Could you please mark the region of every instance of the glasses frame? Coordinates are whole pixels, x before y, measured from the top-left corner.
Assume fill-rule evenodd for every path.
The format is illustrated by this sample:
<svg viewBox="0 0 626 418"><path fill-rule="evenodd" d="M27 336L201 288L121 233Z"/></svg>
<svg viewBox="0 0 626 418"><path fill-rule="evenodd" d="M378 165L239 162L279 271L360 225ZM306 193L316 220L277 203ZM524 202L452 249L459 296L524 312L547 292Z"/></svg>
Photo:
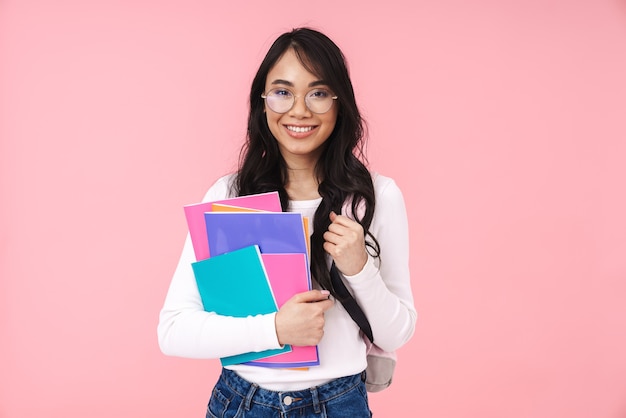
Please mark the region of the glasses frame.
<svg viewBox="0 0 626 418"><path fill-rule="evenodd" d="M265 102L269 109L276 113L281 114L287 113L292 110L296 103L296 100L301 97L304 97L305 107L311 112L315 114L324 114L331 110L335 100L337 100L339 96L334 95L330 97L333 101L327 110L323 112L317 112L313 111L309 105L307 98L309 94L313 91L318 90L324 90L330 92L330 91L326 89L316 88L310 90L303 96L294 94L294 92L287 88L279 87L275 87L266 92L261 94L261 98L265 99ZM275 90L285 90L291 93L293 98L291 106L287 110L283 112L279 112L275 111L272 107L267 104L267 100L268 94Z"/></svg>

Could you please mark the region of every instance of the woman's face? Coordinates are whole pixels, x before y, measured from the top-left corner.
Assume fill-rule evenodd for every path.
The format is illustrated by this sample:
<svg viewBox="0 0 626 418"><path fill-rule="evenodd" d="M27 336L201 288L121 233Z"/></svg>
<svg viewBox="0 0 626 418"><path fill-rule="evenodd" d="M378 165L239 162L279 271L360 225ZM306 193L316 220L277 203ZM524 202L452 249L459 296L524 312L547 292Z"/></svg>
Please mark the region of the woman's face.
<svg viewBox="0 0 626 418"><path fill-rule="evenodd" d="M278 113L274 111L265 103L265 110L269 128L278 143L280 151L288 166L304 162L315 163L320 157L324 144L334 129L337 118L337 103L333 103L329 110L324 113L313 113L305 103L305 96L313 90L318 89L324 89L333 94L323 80L308 71L300 62L292 48L285 52L268 73L265 86L266 95L272 89L279 89L278 94L287 94L291 93L296 96L295 102L292 108L284 113ZM314 93L316 98L319 93Z"/></svg>

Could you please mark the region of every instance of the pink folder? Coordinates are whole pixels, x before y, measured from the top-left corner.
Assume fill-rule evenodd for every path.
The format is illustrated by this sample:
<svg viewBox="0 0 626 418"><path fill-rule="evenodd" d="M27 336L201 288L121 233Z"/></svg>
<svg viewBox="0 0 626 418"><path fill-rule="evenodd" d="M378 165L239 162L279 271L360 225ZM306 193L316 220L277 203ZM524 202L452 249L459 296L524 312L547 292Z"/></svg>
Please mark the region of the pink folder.
<svg viewBox="0 0 626 418"><path fill-rule="evenodd" d="M184 210L197 262L210 257L204 214L204 213L212 211L212 204L216 203L233 205L251 209L255 209L273 212L282 212L278 191L238 197L211 202L204 202L184 206Z"/></svg>
<svg viewBox="0 0 626 418"><path fill-rule="evenodd" d="M276 303L279 308L295 294L311 290L311 284L309 278L307 260L304 253L290 253L288 254L261 254L262 259ZM319 359L317 346L291 346L293 351L245 363L245 364L269 367L280 367L295 368L319 365Z"/></svg>

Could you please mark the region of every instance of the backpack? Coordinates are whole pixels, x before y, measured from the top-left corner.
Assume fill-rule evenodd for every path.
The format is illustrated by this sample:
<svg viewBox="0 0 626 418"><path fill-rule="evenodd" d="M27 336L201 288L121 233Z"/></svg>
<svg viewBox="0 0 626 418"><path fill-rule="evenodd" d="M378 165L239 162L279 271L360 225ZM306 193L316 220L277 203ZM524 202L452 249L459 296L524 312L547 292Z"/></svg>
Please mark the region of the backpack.
<svg viewBox="0 0 626 418"><path fill-rule="evenodd" d="M378 392L383 390L391 385L394 372L397 360L397 356L395 352L388 352L383 350L379 347L372 343L366 338L364 338L367 346L367 358L366 379L365 384L368 392Z"/></svg>

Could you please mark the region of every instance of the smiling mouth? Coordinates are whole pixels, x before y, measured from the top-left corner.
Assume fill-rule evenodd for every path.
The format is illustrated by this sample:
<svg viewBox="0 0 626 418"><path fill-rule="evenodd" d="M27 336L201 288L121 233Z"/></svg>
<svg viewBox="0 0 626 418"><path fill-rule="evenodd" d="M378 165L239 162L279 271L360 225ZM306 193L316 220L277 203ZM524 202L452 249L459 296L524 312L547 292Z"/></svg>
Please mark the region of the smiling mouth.
<svg viewBox="0 0 626 418"><path fill-rule="evenodd" d="M297 133L303 133L308 132L314 129L314 126L293 126L288 125L284 126L290 131Z"/></svg>

